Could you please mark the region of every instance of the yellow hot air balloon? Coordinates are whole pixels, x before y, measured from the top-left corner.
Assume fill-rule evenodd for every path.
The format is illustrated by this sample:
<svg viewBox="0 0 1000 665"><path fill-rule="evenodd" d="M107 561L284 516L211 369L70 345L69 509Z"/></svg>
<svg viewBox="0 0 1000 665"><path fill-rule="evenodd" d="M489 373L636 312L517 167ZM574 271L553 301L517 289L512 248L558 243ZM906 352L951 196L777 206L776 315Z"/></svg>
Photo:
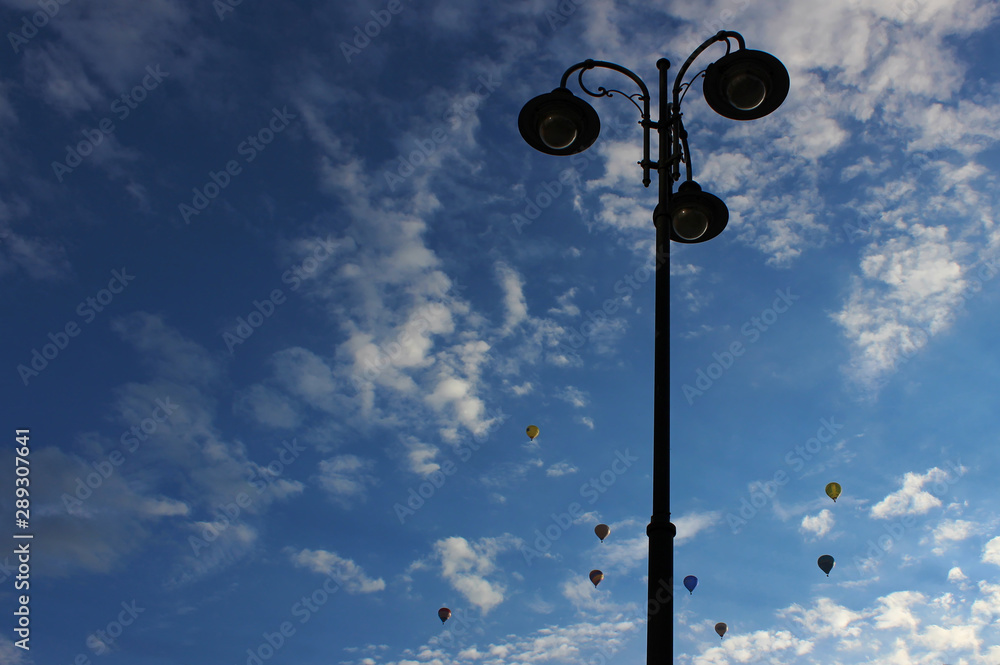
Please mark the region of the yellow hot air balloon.
<svg viewBox="0 0 1000 665"><path fill-rule="evenodd" d="M723 622L720 622L715 625L715 630L720 637L722 639L728 628L727 624Z"/></svg>
<svg viewBox="0 0 1000 665"><path fill-rule="evenodd" d="M599 570L595 570L597 569L591 571L589 575L590 580L594 585L596 589L599 583L603 580L604 574Z"/></svg>
<svg viewBox="0 0 1000 665"><path fill-rule="evenodd" d="M533 425L531 425L526 428L526 432L530 440L534 440L538 436L540 431L538 427Z"/></svg>
<svg viewBox="0 0 1000 665"><path fill-rule="evenodd" d="M835 482L830 482L832 483L827 484L825 490L827 495L835 502L840 495L842 491L841 485Z"/></svg>
<svg viewBox="0 0 1000 665"><path fill-rule="evenodd" d="M608 525L604 524L599 524L594 528L595 533L599 538L601 542L610 534L610 529Z"/></svg>

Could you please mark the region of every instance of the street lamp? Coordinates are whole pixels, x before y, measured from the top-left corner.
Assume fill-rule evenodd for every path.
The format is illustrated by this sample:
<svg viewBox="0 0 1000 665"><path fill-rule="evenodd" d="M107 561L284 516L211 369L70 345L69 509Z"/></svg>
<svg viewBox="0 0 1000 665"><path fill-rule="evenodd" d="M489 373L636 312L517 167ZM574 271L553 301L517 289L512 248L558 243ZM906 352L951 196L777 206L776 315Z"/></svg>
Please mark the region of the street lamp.
<svg viewBox="0 0 1000 665"><path fill-rule="evenodd" d="M768 53L747 49L740 33L721 31L701 44L686 60L675 79L671 98L667 96L669 60L661 59L656 62L659 73L659 121L650 118L650 96L646 84L633 72L612 62L588 60L574 65L563 74L559 88L528 101L519 114L518 125L521 135L531 147L550 155L573 155L589 148L600 134L600 119L592 107L565 87L570 75L578 71L579 88L592 97L620 95L630 100L640 112L643 131L643 185L650 186L650 170L657 171L659 196L653 215L656 232L655 328L665 334L656 334L654 346L653 511L648 529L649 555L647 665L666 665L673 660L673 540L677 530L670 520L669 491L669 242L700 243L718 236L728 224L728 210L722 200L703 190L693 179L687 132L683 127L680 105L684 95L702 72L684 82L685 73L696 58L712 44L725 41L728 53L705 68L703 90L707 104L722 116L737 120L751 120L766 116L782 104L789 90L789 75L779 60ZM583 73L595 68L606 68L624 74L637 84L641 92L628 95L621 91L599 87L593 92L583 82ZM650 129L657 130L659 160L650 160ZM674 195L673 182L680 179L680 162L685 164L686 177ZM737 41L737 50L731 51L730 39Z"/></svg>

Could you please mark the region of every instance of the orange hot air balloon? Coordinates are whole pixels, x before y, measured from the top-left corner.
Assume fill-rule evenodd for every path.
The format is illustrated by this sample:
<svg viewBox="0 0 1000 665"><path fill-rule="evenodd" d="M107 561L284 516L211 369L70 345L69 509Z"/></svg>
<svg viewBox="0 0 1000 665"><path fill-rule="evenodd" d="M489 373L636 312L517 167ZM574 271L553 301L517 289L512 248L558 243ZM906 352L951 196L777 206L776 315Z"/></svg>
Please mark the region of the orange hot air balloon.
<svg viewBox="0 0 1000 665"><path fill-rule="evenodd" d="M443 625L451 616L451 609L443 607L438 611L438 615L441 621Z"/></svg>
<svg viewBox="0 0 1000 665"><path fill-rule="evenodd" d="M608 525L604 524L599 524L594 528L595 533L599 538L601 542L610 534L610 529Z"/></svg>
<svg viewBox="0 0 1000 665"><path fill-rule="evenodd" d="M594 569L590 572L589 576L590 580L596 588L600 582L604 579L604 575L602 571Z"/></svg>
<svg viewBox="0 0 1000 665"><path fill-rule="evenodd" d="M538 427L533 425L531 425L526 428L526 433L532 441L539 435L540 431Z"/></svg>
<svg viewBox="0 0 1000 665"><path fill-rule="evenodd" d="M720 622L715 625L715 630L720 637L720 641L724 636L727 631L728 627L726 623Z"/></svg>

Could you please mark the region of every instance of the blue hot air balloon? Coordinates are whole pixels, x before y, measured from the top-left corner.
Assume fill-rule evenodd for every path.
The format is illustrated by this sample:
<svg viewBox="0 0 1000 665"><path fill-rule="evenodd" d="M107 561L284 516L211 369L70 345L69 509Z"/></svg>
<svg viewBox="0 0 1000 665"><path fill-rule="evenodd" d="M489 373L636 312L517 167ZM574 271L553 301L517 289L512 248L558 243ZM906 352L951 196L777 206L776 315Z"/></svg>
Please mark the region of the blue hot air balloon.
<svg viewBox="0 0 1000 665"><path fill-rule="evenodd" d="M689 591L691 595L693 595L693 591L696 587L698 583L698 578L692 575L689 575L684 578L683 583L685 587Z"/></svg>

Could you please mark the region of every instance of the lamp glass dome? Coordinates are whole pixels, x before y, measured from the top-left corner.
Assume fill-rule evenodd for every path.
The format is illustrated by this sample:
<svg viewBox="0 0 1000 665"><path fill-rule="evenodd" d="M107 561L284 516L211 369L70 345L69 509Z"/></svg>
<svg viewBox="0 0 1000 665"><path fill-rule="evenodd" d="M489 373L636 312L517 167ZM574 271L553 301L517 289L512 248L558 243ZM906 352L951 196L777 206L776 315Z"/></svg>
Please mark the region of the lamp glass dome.
<svg viewBox="0 0 1000 665"><path fill-rule="evenodd" d="M694 180L681 183L676 194L672 195L669 211L661 211L659 205L654 212L654 223L663 218L665 212L669 219L669 236L672 241L683 243L701 243L713 239L721 233L728 223L729 211L721 199L703 190Z"/></svg>
<svg viewBox="0 0 1000 665"><path fill-rule="evenodd" d="M764 100L767 93L767 86L761 78L749 72L741 72L729 78L725 83L726 95L732 106L739 110L746 111L757 108Z"/></svg>
<svg viewBox="0 0 1000 665"><path fill-rule="evenodd" d="M672 225L675 233L684 240L696 240L705 234L709 226L709 220L706 214L701 210L694 206L689 205L681 208L675 211L672 216Z"/></svg>
<svg viewBox="0 0 1000 665"><path fill-rule="evenodd" d="M546 146L555 150L565 149L575 141L578 135L577 124L564 114L550 112L541 117L538 123L538 133L541 140Z"/></svg>

